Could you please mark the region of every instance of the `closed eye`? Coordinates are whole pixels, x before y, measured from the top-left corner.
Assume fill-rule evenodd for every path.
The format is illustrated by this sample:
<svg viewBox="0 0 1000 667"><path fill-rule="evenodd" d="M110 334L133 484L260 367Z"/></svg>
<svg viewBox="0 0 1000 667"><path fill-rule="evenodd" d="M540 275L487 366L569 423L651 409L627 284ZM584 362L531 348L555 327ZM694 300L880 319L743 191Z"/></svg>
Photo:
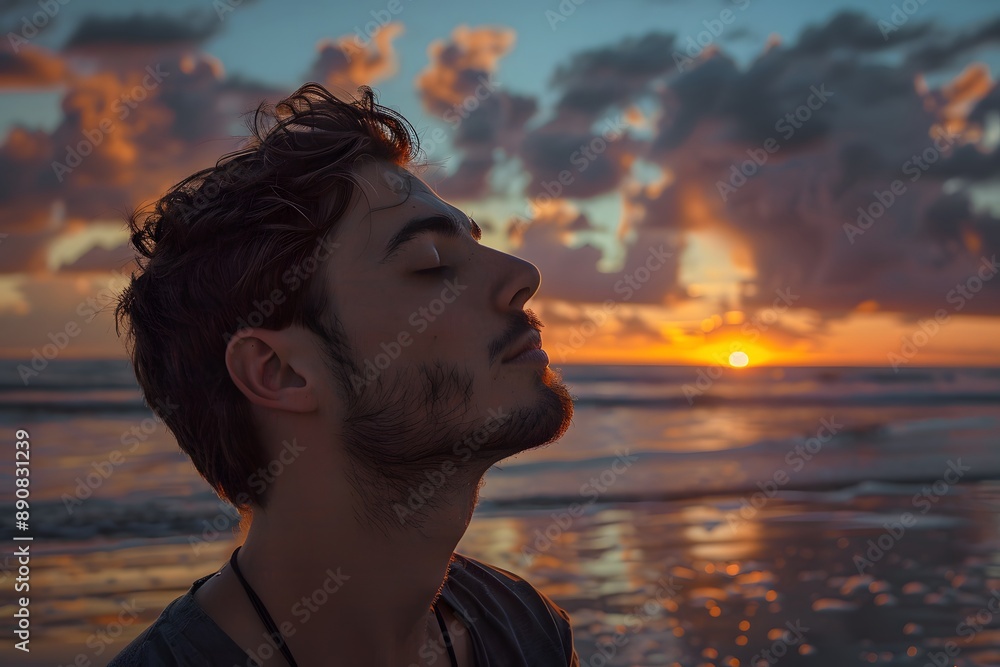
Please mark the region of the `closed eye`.
<svg viewBox="0 0 1000 667"><path fill-rule="evenodd" d="M446 273L450 273L453 269L449 266L443 265L441 266L433 267L415 271L416 274L423 275L433 276Z"/></svg>

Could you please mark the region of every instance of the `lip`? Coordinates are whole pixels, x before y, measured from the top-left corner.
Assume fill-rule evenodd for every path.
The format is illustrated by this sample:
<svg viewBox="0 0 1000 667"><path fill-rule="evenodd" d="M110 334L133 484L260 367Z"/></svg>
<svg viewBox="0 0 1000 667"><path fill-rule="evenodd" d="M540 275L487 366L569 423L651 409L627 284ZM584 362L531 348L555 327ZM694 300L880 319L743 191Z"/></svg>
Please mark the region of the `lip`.
<svg viewBox="0 0 1000 667"><path fill-rule="evenodd" d="M527 356L534 353L535 360L539 360L541 356L536 353L540 352L544 355L547 364L547 356L541 349L542 342L540 334L536 331L531 331L514 346L511 347L515 351L502 360L502 363L521 361L522 357L531 358Z"/></svg>
<svg viewBox="0 0 1000 667"><path fill-rule="evenodd" d="M525 351L506 361L503 363L520 364L536 364L546 366L550 363L547 353L542 348L530 348Z"/></svg>

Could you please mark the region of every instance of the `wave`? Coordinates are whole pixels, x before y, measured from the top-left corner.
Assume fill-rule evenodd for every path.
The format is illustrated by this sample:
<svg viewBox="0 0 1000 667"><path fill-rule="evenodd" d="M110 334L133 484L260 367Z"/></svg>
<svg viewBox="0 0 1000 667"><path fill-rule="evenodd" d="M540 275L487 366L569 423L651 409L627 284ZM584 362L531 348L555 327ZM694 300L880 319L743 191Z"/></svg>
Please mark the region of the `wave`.
<svg viewBox="0 0 1000 667"><path fill-rule="evenodd" d="M574 404L601 407L627 406L641 408L674 407L688 407L700 405L772 405L777 404L791 406L857 406L862 405L895 406L932 404L936 405L955 404L987 404L1000 402L1000 392L969 392L965 393L945 392L921 393L907 392L894 394L888 393L850 395L846 396L814 394L810 395L783 395L771 396L763 395L723 396L707 394L698 396L691 400L683 396L641 397L583 396L575 398Z"/></svg>
<svg viewBox="0 0 1000 667"><path fill-rule="evenodd" d="M154 538L185 536L188 543L195 549L220 539L228 539L239 526L239 516L236 510L209 492L189 498L144 500L129 502L96 498L76 502L70 514L64 501L36 501L32 506L31 536L37 539L65 541L85 541L102 538ZM788 502L803 503L841 503L865 496L895 496L908 497L920 492L922 485L934 481L924 476L884 481L861 481L816 483L807 487L791 485L779 490L775 497ZM723 508L738 505L740 500L759 491L757 487L746 486L719 490L689 490L632 493L604 493L596 504L602 507L649 503L709 503ZM507 514L564 508L582 503L579 495L553 493L518 497L481 499L475 511L480 514ZM983 476L971 475L951 491L1000 496L1000 482L994 474ZM0 539L9 541L16 533L7 525L0 529ZM13 503L0 504L0 510L9 515L13 513Z"/></svg>

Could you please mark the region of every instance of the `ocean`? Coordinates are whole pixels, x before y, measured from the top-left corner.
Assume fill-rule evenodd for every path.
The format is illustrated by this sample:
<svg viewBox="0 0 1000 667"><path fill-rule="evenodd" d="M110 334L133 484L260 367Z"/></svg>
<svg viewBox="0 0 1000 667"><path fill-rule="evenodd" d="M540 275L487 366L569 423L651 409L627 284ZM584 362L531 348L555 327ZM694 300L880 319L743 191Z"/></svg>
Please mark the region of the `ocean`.
<svg viewBox="0 0 1000 667"><path fill-rule="evenodd" d="M457 550L522 575L570 612L582 665L642 666L651 665L1000 665L1000 368L753 368L561 365L577 407L572 427L558 443L508 459L489 472L475 517ZM2 510L0 565L0 662L4 665L103 665L197 578L220 567L234 547L235 511L219 501L143 402L127 361L121 360L55 360L25 385L13 360L0 360L0 435L5 461L0 468L0 506ZM17 560L15 535L30 541L31 653L15 650ZM30 515L28 531L15 530L15 444L18 428L30 433Z"/></svg>

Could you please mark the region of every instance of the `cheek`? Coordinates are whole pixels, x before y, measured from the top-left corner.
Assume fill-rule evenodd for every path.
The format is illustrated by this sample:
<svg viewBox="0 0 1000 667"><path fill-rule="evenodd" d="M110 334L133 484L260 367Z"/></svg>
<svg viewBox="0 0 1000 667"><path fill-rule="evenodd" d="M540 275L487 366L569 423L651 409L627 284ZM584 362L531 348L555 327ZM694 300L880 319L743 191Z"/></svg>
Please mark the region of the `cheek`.
<svg viewBox="0 0 1000 667"><path fill-rule="evenodd" d="M401 285L397 282L377 282L355 279L344 281L341 293L350 296L338 300L342 320L362 360L385 354L394 359L414 360L435 359L465 359L472 361L479 356L486 358L490 334L482 330L486 321L481 311L477 317L472 289L451 289L446 285L430 279L424 284ZM493 338L501 332L493 332Z"/></svg>

